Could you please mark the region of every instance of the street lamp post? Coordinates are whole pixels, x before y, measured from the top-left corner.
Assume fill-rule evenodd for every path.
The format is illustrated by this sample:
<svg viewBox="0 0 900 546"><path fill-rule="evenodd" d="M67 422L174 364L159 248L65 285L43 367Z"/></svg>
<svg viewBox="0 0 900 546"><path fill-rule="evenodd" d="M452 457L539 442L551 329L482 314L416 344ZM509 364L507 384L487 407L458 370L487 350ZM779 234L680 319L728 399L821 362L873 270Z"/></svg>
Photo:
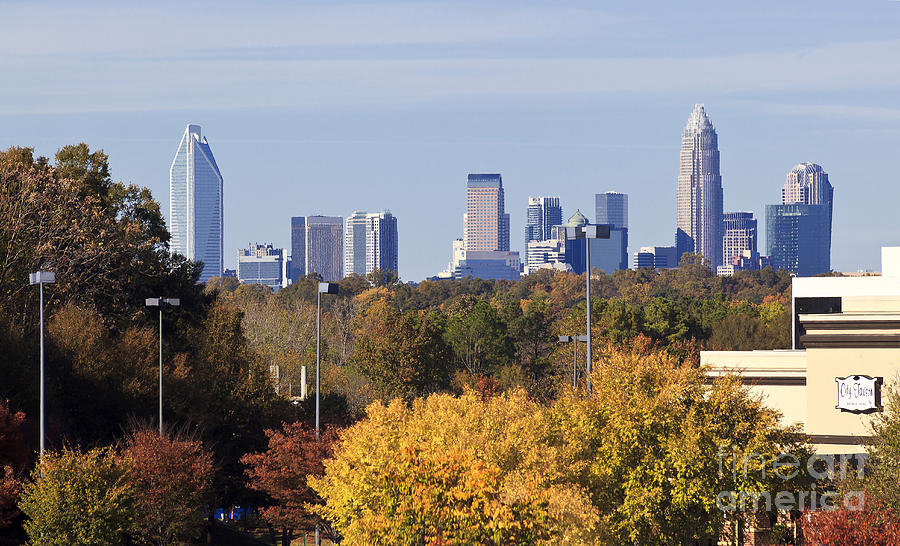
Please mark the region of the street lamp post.
<svg viewBox="0 0 900 546"><path fill-rule="evenodd" d="M580 226L567 228L567 237L585 240L585 261L586 283L586 318L587 340L586 371L587 389L590 393L592 389L591 382L592 365L591 318L590 286L591 282L590 239L609 239L611 230L609 225L603 224L595 225L588 224Z"/></svg>
<svg viewBox="0 0 900 546"><path fill-rule="evenodd" d="M40 302L40 407L39 411L40 417L39 431L40 437L39 445L41 462L43 460L45 449L45 362L44 339L44 308L43 285L55 283L55 273L41 270L30 274L29 278L31 285L39 284Z"/></svg>
<svg viewBox="0 0 900 546"><path fill-rule="evenodd" d="M180 299L176 298L147 298L144 304L148 307L159 307L159 432L161 437L163 434L163 307L166 303L171 306L176 307L180 305Z"/></svg>
<svg viewBox="0 0 900 546"><path fill-rule="evenodd" d="M316 337L316 390L315 413L315 423L316 439L318 440L320 436L320 398L321 376L320 356L321 334L320 330L321 314L321 294L338 294L338 285L335 283L319 282L317 292L317 319L316 324L317 328ZM315 542L316 546L321 545L320 528L319 524L317 521L315 532Z"/></svg>
<svg viewBox="0 0 900 546"><path fill-rule="evenodd" d="M577 388L577 342L587 342L587 336L579 335L574 336L559 336L559 342L564 343L574 342L573 351L573 388Z"/></svg>

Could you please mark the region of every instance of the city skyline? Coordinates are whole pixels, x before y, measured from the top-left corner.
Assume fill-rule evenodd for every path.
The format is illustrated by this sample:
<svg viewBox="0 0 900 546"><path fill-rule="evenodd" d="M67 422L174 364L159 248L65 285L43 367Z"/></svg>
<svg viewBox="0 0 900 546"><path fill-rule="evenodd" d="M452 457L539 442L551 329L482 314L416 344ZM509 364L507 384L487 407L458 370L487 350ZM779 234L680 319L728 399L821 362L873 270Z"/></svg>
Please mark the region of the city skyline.
<svg viewBox="0 0 900 546"><path fill-rule="evenodd" d="M833 179L864 191L842 193L833 219L832 264L835 270L879 269L879 247L900 242L890 204L900 200L892 158L900 142L900 112L895 99L900 80L899 3L764 2L755 6L723 5L701 10L703 32L686 33L699 11L668 3L602 5L565 1L551 5L503 2L477 7L435 3L273 4L269 13L226 3L217 8L215 25L201 6L170 6L154 4L135 10L111 3L101 19L63 4L8 3L0 28L5 84L0 91L0 146L30 146L49 158L62 146L83 141L110 154L112 177L149 188L169 220L168 169L177 135L188 121L201 124L208 135L225 179L225 258L228 269L237 267L232 250L254 240L290 247L285 218L301 213L330 214L389 208L402 220L400 258L404 280L421 280L439 270L447 259L446 241L458 236L464 205L458 199L458 180L468 172L503 172L512 234L524 231L522 211L529 195L558 195L566 211L590 211L593 194L611 188L631 195L630 245L672 245L678 153L673 147L692 104L706 103L719 133L725 210L751 210L761 219L791 166L802 160L824 165ZM243 207L261 194L272 197L266 217L249 217ZM514 236L511 249L523 251L521 237ZM54 87L45 86L47 74L54 74ZM766 246L761 225L759 246Z"/></svg>

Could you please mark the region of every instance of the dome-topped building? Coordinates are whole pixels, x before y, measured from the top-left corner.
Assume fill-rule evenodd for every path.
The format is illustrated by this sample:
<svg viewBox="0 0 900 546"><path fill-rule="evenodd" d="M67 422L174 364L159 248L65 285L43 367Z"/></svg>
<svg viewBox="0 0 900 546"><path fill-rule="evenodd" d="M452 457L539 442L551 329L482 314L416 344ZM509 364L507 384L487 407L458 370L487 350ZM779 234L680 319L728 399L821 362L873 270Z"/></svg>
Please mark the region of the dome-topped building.
<svg viewBox="0 0 900 546"><path fill-rule="evenodd" d="M569 227L578 227L586 225L589 223L588 219L577 209L576 213L571 216L564 226Z"/></svg>

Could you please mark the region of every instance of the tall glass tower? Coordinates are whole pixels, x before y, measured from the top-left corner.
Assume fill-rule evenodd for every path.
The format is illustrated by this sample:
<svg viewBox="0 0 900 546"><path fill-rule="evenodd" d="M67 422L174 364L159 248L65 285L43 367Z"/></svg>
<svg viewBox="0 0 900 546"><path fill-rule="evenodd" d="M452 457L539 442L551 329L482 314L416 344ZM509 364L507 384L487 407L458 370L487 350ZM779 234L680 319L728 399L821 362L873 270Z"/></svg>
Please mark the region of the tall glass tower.
<svg viewBox="0 0 900 546"><path fill-rule="evenodd" d="M701 253L709 262L713 269L722 264L722 251L723 191L720 173L717 134L702 105L697 104L694 109L683 132L677 193L677 226L676 245L679 258L685 252Z"/></svg>
<svg viewBox="0 0 900 546"><path fill-rule="evenodd" d="M205 282L214 276L222 276L224 267L223 262L223 179L209 146L207 139L201 136L201 126L188 124L170 169L170 199L171 251L204 264L199 282Z"/></svg>
<svg viewBox="0 0 900 546"><path fill-rule="evenodd" d="M526 246L529 241L542 241L552 239L551 231L553 226L562 225L562 209L560 205L559 197L529 197L525 230L526 238Z"/></svg>
<svg viewBox="0 0 900 546"><path fill-rule="evenodd" d="M595 194L595 214L596 224L608 224L616 228L628 229L628 195L609 190L608 192Z"/></svg>

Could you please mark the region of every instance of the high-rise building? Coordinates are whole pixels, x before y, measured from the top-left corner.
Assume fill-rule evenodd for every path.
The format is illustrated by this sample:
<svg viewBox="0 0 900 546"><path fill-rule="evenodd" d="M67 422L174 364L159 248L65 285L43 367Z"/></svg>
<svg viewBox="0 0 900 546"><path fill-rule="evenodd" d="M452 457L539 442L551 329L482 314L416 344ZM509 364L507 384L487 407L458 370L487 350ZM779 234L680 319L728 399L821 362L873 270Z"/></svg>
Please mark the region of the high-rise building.
<svg viewBox="0 0 900 546"><path fill-rule="evenodd" d="M833 187L830 183L827 175L820 165L808 162L796 165L787 175L786 182L782 189L782 204L796 204L825 205L828 210L827 248L830 256L833 210Z"/></svg>
<svg viewBox="0 0 900 546"><path fill-rule="evenodd" d="M354 273L363 276L367 275L375 269L398 271L398 247L397 224L396 218L388 211L383 211L379 213L367 213L363 211L354 211L352 215L346 219L344 253L345 274L349 275Z"/></svg>
<svg viewBox="0 0 900 546"><path fill-rule="evenodd" d="M529 197L526 220L525 233L525 242L526 254L525 267L527 274L534 264L543 263L537 258L532 259L531 253L532 249L543 254L552 244L552 228L562 224L562 210L558 197ZM546 244L531 244L533 243L548 243Z"/></svg>
<svg viewBox="0 0 900 546"><path fill-rule="evenodd" d="M585 245L590 244L590 269L598 269L608 274L612 274L615 270L623 270L628 268L627 255L622 252L627 229L613 227L607 224L599 225L597 231L603 235L597 238L575 238L575 229L589 225L588 219L577 210L565 225L566 230L565 249L566 261L577 275L586 271L586 250Z"/></svg>
<svg viewBox="0 0 900 546"><path fill-rule="evenodd" d="M276 291L288 285L287 257L284 249L276 248L271 244L263 245L256 244L244 249L239 249L237 254L238 262L237 276L241 283L266 285Z"/></svg>
<svg viewBox="0 0 900 546"><path fill-rule="evenodd" d="M300 277L306 275L306 216L291 217L291 279L293 283L296 283Z"/></svg>
<svg viewBox="0 0 900 546"><path fill-rule="evenodd" d="M595 194L595 214L596 224L601 225L610 225L613 230L620 231L622 235L620 240L622 247L621 249L622 261L625 265L622 269L627 268L628 258L628 195L612 191L599 194Z"/></svg>
<svg viewBox="0 0 900 546"><path fill-rule="evenodd" d="M613 227L627 229L628 227L628 195L612 191L595 194L595 206L596 224L607 224Z"/></svg>
<svg viewBox="0 0 900 546"><path fill-rule="evenodd" d="M725 265L730 265L732 257L740 257L744 255L744 251L750 251L751 255L757 253L757 221L753 216L753 212L725 212L723 216L723 260Z"/></svg>
<svg viewBox="0 0 900 546"><path fill-rule="evenodd" d="M562 209L559 201L559 197L529 197L525 230L526 238L526 244L530 241L542 241L551 239L551 234L552 226L562 225Z"/></svg>
<svg viewBox="0 0 900 546"><path fill-rule="evenodd" d="M722 233L723 191L720 173L717 134L702 105L696 105L683 132L677 193L677 224L676 245L679 258L685 252L695 252L703 255L713 269L722 264Z"/></svg>
<svg viewBox="0 0 900 546"><path fill-rule="evenodd" d="M469 174L467 184L467 201L466 212L463 217L463 239L458 239L453 242L452 259L447 269L439 274L437 278L464 278L468 276L484 279L501 279L516 280L520 277L521 264L518 252L509 252L509 216L504 209L504 193L500 174Z"/></svg>
<svg viewBox="0 0 900 546"><path fill-rule="evenodd" d="M199 281L205 282L214 276L222 276L224 268L223 255L223 179L206 138L201 136L201 126L188 124L170 168L170 200L171 252L179 254L204 265Z"/></svg>
<svg viewBox="0 0 900 546"><path fill-rule="evenodd" d="M303 217L292 217L291 223L292 235L291 277L294 283L301 276L318 272L324 282L333 282L343 278L343 218L326 216L305 216Z"/></svg>
<svg viewBox="0 0 900 546"><path fill-rule="evenodd" d="M830 271L830 210L827 204L783 204L766 206L767 240L767 252L773 269L784 269L800 276L810 276Z"/></svg>
<svg viewBox="0 0 900 546"><path fill-rule="evenodd" d="M500 174L469 174L467 185L467 205L464 220L464 243L467 251L509 251L509 217L504 208L504 193Z"/></svg>

